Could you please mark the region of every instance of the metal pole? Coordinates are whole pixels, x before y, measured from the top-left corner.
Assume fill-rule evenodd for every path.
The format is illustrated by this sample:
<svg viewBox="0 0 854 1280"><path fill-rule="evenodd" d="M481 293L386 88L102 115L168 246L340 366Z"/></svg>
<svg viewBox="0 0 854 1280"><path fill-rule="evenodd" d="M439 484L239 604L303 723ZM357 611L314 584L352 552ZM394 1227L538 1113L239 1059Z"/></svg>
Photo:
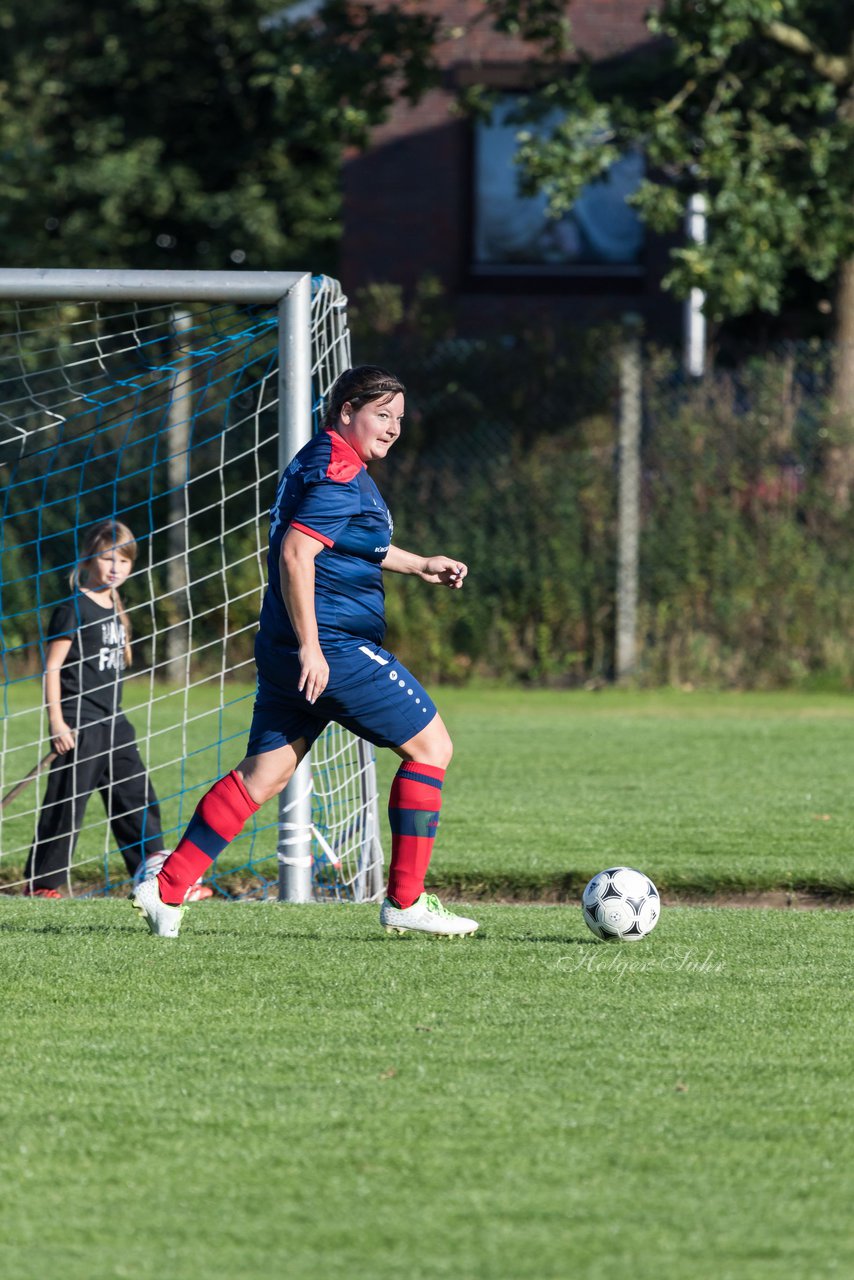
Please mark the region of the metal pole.
<svg viewBox="0 0 854 1280"><path fill-rule="evenodd" d="M279 471L283 471L298 450L310 439L312 431L311 358L311 277L306 274L293 285L279 303ZM311 769L310 756L305 757L279 799L279 900L293 902L308 902L312 896L311 872L312 860Z"/></svg>
<svg viewBox="0 0 854 1280"><path fill-rule="evenodd" d="M683 360L685 372L694 377L703 377L706 361L706 320L704 312L705 292L698 288L692 288L684 306L684 327ZM699 193L689 197L685 222L686 235L691 243L701 245L706 243L706 198Z"/></svg>
<svg viewBox="0 0 854 1280"><path fill-rule="evenodd" d="M628 679L635 671L637 656L637 610L639 587L640 473L640 451L642 394L641 381L641 340L642 322L638 316L630 314L623 317L624 335L620 355L619 473L618 482L618 550L616 616L616 677L618 681Z"/></svg>

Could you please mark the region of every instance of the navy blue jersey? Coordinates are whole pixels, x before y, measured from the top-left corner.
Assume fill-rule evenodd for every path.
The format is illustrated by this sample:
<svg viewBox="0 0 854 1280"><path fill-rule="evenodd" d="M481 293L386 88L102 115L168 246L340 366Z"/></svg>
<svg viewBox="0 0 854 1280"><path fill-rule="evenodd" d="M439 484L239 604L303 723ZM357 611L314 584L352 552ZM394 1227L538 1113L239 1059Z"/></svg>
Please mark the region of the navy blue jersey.
<svg viewBox="0 0 854 1280"><path fill-rule="evenodd" d="M318 540L324 546L315 560L315 608L321 646L357 637L379 644L386 631L381 563L389 551L393 525L388 508L360 458L337 432L329 430L316 435L296 455L281 478L272 509L268 557L268 580L256 643L256 658L275 658L276 649L297 647L297 641L282 597L279 566L282 541L290 526Z"/></svg>

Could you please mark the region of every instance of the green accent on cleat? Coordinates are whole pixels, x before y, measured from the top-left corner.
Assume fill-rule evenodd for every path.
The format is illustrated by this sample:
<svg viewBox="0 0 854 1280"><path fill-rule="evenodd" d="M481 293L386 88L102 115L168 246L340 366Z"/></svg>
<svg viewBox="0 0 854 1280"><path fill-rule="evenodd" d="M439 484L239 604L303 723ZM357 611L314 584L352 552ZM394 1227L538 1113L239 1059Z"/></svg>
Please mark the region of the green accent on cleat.
<svg viewBox="0 0 854 1280"><path fill-rule="evenodd" d="M401 934L411 931L426 933L436 937L445 938L471 935L478 929L478 923L470 918L458 915L444 907L435 894L422 893L416 901L407 908L401 908L388 898L383 902L380 913L380 922L387 932Z"/></svg>

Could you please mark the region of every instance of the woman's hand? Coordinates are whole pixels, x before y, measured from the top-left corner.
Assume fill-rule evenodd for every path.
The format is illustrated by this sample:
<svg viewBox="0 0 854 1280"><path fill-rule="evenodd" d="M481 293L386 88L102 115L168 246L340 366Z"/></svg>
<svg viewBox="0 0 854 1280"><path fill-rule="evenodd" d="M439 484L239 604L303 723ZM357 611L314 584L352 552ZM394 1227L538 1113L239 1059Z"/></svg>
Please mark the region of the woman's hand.
<svg viewBox="0 0 854 1280"><path fill-rule="evenodd" d="M446 586L457 589L461 588L468 571L467 565L457 559L445 556L424 557L395 546L391 544L381 564L382 569L403 574L415 574L428 583Z"/></svg>
<svg viewBox="0 0 854 1280"><path fill-rule="evenodd" d="M435 556L424 559L424 567L420 575L424 581L457 589L461 588L468 571L467 566L461 561L443 556Z"/></svg>
<svg viewBox="0 0 854 1280"><path fill-rule="evenodd" d="M300 646L299 652L301 671L298 690L305 693L307 700L312 704L323 693L327 685L329 677L329 668L319 644L310 643Z"/></svg>
<svg viewBox="0 0 854 1280"><path fill-rule="evenodd" d="M51 744L54 751L59 755L63 755L74 749L76 742L76 734L66 722L62 721L55 726L51 726Z"/></svg>

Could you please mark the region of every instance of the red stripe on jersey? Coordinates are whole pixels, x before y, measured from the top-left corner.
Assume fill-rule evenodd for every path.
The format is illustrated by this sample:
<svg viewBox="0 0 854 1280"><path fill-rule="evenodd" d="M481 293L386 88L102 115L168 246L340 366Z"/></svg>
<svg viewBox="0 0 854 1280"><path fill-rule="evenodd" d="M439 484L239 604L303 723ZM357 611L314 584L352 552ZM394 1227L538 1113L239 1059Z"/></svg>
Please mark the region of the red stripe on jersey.
<svg viewBox="0 0 854 1280"><path fill-rule="evenodd" d="M330 547L334 546L333 540L301 523L296 521L292 521L289 527L294 529L319 541L326 547Z"/></svg>
<svg viewBox="0 0 854 1280"><path fill-rule="evenodd" d="M328 430L331 447L331 453L326 472L326 478L338 482L346 483L353 479L365 465L350 445L335 430Z"/></svg>

